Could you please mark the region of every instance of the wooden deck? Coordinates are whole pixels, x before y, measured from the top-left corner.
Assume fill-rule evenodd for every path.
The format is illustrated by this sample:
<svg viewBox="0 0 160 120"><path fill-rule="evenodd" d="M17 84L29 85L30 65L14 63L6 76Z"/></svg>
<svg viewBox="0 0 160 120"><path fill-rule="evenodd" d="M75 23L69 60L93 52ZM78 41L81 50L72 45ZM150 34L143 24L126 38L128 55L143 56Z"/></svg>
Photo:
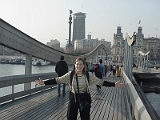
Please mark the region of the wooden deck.
<svg viewBox="0 0 160 120"><path fill-rule="evenodd" d="M67 86L66 90L66 94L63 98L63 96L59 97L57 95L57 89L55 88L45 91L20 99L14 101L9 103L4 104L0 106L0 120L66 120L67 109L68 103L69 87ZM92 105L90 115L90 119L93 120L129 120L128 118L128 114L124 99L124 91L125 90L112 87L102 87L101 90L97 90L96 86L92 86L90 87L92 99ZM111 77L110 76L109 81L113 81L115 82L120 79L123 79L119 77ZM78 113L78 120L80 120L80 117Z"/></svg>

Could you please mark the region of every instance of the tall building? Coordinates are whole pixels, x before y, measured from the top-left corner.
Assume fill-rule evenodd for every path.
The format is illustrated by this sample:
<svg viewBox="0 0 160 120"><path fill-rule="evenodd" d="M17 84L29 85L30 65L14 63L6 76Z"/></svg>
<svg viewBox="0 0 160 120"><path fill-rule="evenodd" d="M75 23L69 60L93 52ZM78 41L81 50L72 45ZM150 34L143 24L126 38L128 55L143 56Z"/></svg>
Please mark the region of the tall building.
<svg viewBox="0 0 160 120"><path fill-rule="evenodd" d="M82 13L81 12L73 14L73 36L72 41L73 45L75 40L80 40L85 39L85 23L86 13Z"/></svg>

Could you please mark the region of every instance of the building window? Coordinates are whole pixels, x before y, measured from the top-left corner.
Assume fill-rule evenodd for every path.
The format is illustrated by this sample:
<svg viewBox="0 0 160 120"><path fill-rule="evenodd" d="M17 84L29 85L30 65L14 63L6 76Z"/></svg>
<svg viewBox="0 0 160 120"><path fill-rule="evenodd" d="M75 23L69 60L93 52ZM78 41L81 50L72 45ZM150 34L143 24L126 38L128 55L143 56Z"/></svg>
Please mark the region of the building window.
<svg viewBox="0 0 160 120"><path fill-rule="evenodd" d="M120 49L118 47L117 50L117 54L119 54Z"/></svg>
<svg viewBox="0 0 160 120"><path fill-rule="evenodd" d="M117 46L120 46L120 42L117 42Z"/></svg>

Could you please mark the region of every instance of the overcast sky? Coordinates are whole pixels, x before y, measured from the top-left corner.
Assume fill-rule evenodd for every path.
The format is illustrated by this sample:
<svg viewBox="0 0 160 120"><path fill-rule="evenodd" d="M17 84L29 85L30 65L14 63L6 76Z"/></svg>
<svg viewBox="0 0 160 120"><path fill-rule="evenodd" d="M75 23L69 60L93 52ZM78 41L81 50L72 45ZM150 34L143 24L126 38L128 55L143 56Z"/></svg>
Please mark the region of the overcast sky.
<svg viewBox="0 0 160 120"><path fill-rule="evenodd" d="M132 37L133 32L137 32L138 26L142 26L143 31L142 31L145 37L154 37L157 35L160 39L160 0L0 0L0 18L32 37L45 44L52 39L57 39L60 43L63 48L67 42L66 39L68 39L69 33L69 10L73 10L73 13L81 12L86 13L86 39L89 32L92 36L92 38L104 39L107 41L113 41L113 36L117 31L117 27L121 25L123 36L124 38L127 32ZM140 19L142 23L138 24Z"/></svg>

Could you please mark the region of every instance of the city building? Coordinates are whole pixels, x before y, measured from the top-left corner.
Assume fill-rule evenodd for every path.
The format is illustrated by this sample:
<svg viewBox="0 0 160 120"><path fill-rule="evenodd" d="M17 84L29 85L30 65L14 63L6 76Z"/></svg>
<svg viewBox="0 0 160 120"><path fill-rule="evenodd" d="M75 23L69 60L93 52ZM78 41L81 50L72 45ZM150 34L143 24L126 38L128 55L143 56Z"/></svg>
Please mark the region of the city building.
<svg viewBox="0 0 160 120"><path fill-rule="evenodd" d="M102 44L107 47L105 48L107 49L105 53L106 59L108 55L111 55L111 42L105 41L105 39L98 40L98 38L94 39L91 38L91 35L88 34L88 39L75 40L74 43L74 50L79 50L88 51L92 51L97 45ZM101 54L100 52L99 55Z"/></svg>
<svg viewBox="0 0 160 120"><path fill-rule="evenodd" d="M77 13L73 14L73 32L72 43L73 45L75 40L80 40L85 39L85 23L86 13L78 12L80 13Z"/></svg>
<svg viewBox="0 0 160 120"><path fill-rule="evenodd" d="M150 51L149 56L149 58L148 59L152 61L152 60L156 61L160 61L160 38L150 37L148 38L144 38L144 41L143 50L145 53L149 51Z"/></svg>
<svg viewBox="0 0 160 120"><path fill-rule="evenodd" d="M46 43L46 45L47 45L55 49L60 50L61 50L60 46L60 42L56 39L54 40L52 39L51 41Z"/></svg>
<svg viewBox="0 0 160 120"><path fill-rule="evenodd" d="M144 38L144 34L142 32L142 27L138 27L138 30L136 34L136 41L133 46L133 63L137 63L139 60L143 60L142 56L138 54L136 54L140 51L143 51L141 52L145 53L149 52L148 56L148 60L151 61L160 61L160 38L157 38L157 35L156 37L152 37ZM112 50L112 61L118 63L123 62L124 56L124 41L125 41L123 37L123 34L121 32L121 27L118 26L117 29L117 33L115 34L114 35Z"/></svg>

